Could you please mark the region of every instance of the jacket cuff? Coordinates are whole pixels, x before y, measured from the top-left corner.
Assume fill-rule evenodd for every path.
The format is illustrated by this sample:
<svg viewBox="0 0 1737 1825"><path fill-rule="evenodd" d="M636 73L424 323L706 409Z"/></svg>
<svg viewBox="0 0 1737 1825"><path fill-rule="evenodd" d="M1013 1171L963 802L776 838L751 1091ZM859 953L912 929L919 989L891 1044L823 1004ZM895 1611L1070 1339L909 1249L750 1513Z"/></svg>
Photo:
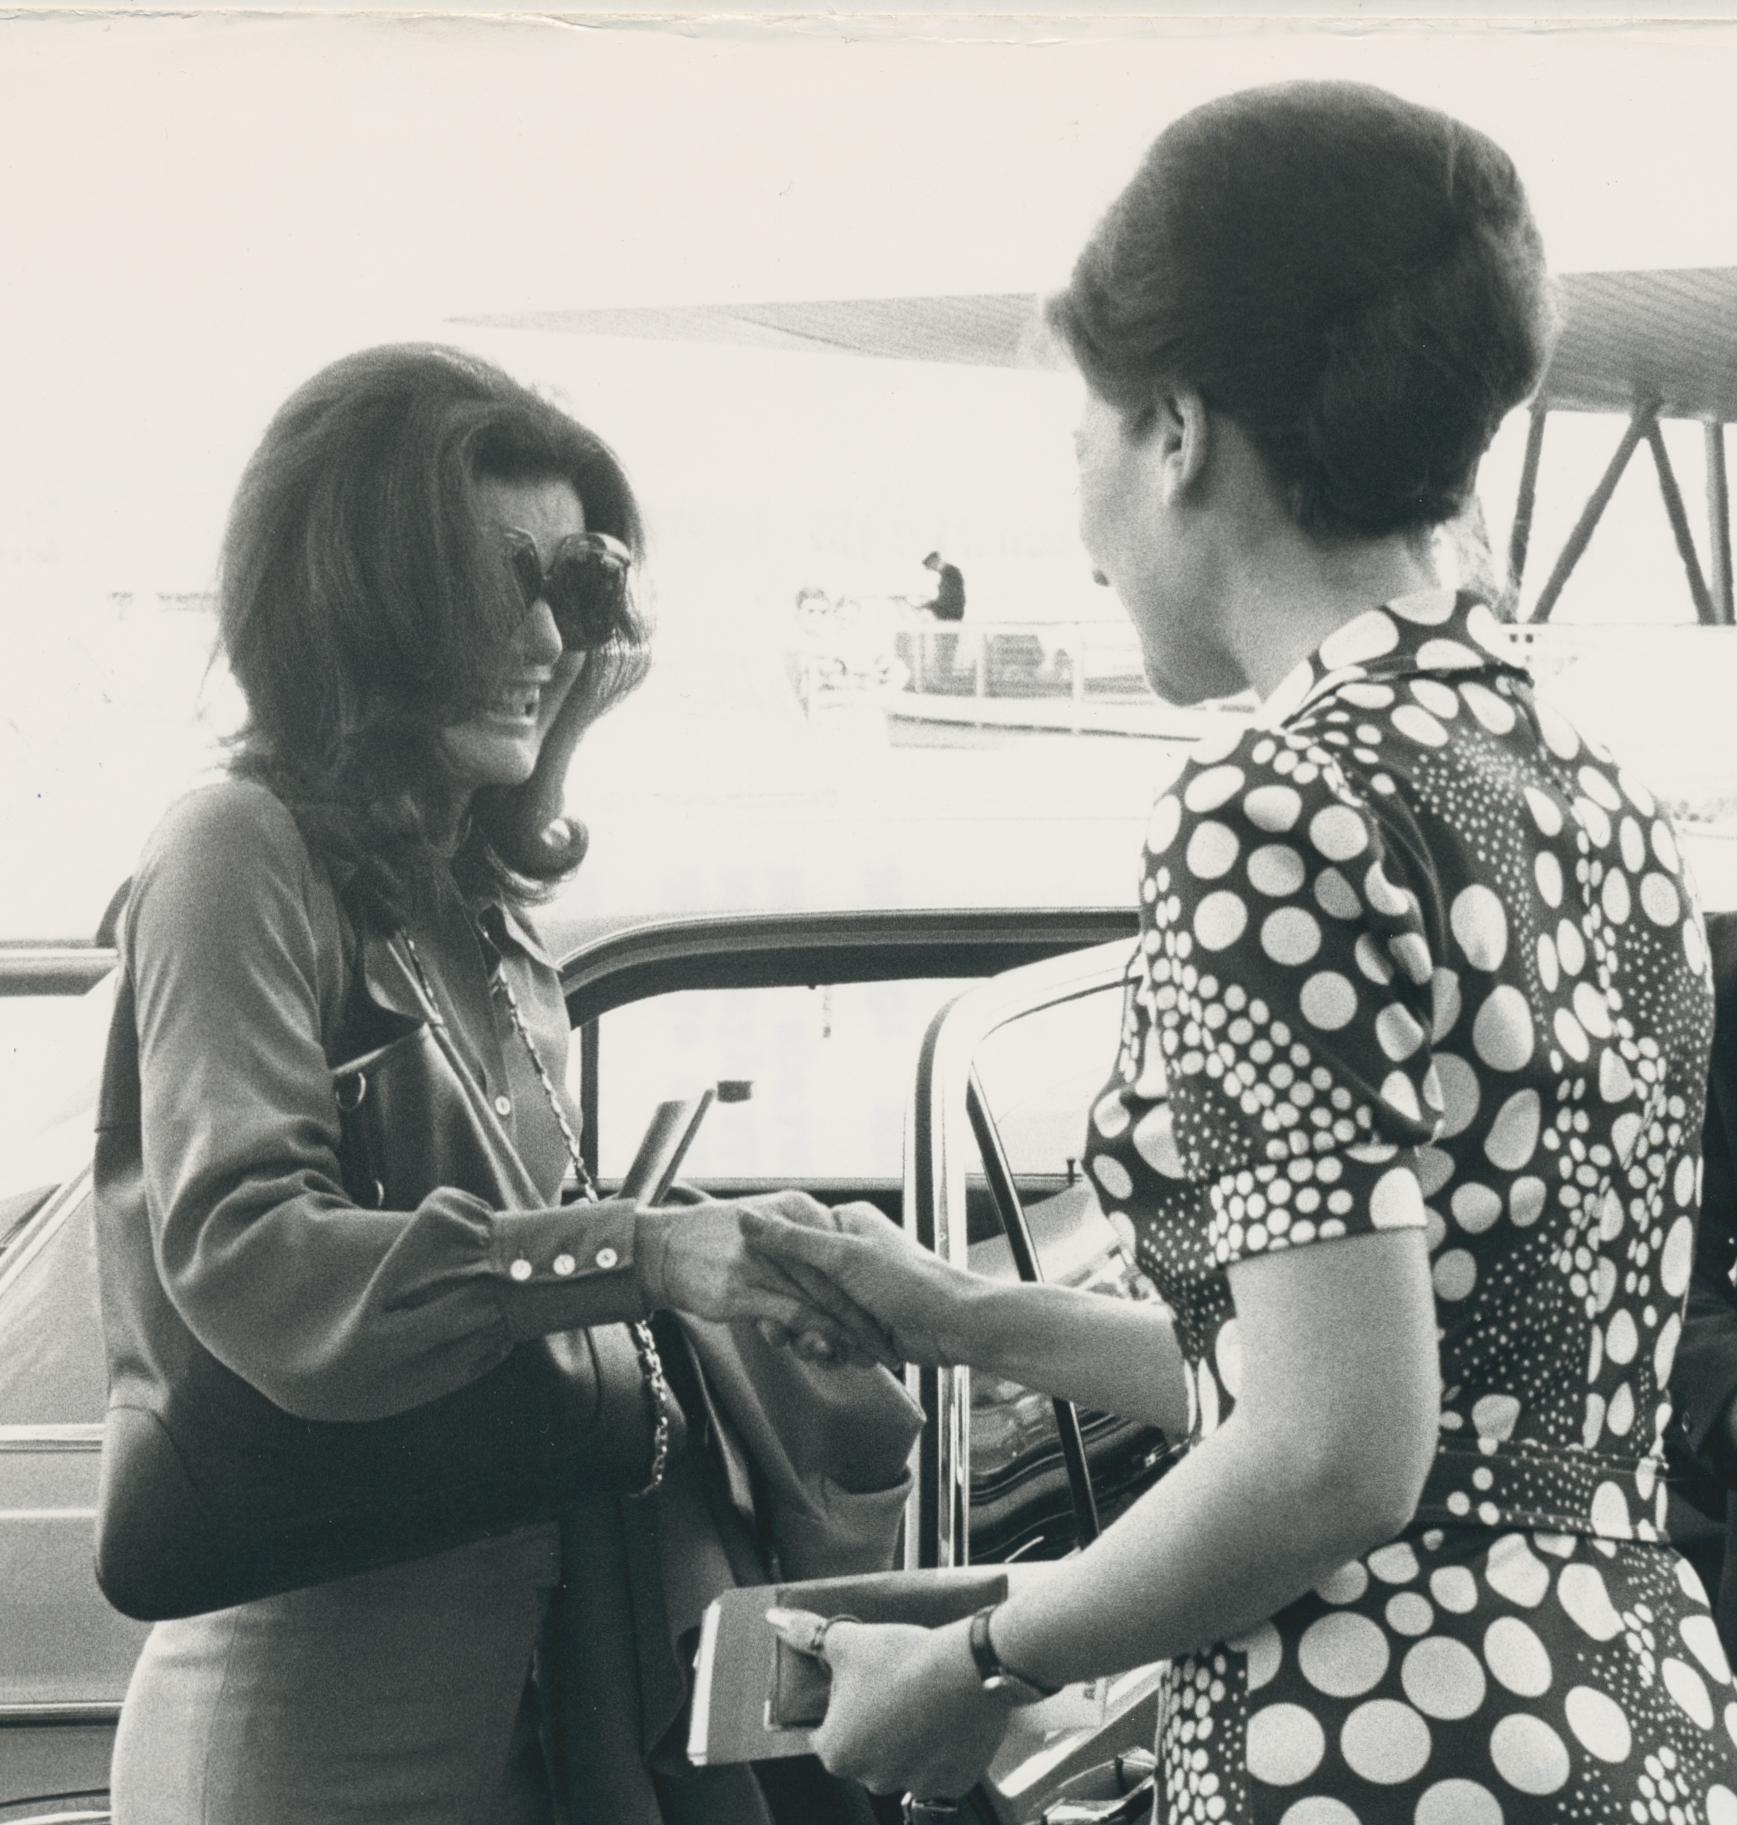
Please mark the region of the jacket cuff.
<svg viewBox="0 0 1737 1825"><path fill-rule="evenodd" d="M558 1331L644 1318L651 1310L639 1282L635 1254L637 1210L630 1202L613 1201L598 1205L584 1204L557 1209L498 1213L492 1217L492 1263L506 1325L515 1343Z"/></svg>

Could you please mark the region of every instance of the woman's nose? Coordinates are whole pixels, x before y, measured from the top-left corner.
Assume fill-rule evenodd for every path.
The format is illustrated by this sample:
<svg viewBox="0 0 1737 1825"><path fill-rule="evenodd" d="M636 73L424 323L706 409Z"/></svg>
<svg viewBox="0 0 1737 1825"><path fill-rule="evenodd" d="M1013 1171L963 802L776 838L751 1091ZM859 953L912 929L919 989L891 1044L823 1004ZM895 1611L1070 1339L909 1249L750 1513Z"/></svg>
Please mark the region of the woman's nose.
<svg viewBox="0 0 1737 1825"><path fill-rule="evenodd" d="M552 665L561 655L563 648L562 638L547 601L540 596L530 608L519 631L518 640L519 649L527 661L541 665Z"/></svg>

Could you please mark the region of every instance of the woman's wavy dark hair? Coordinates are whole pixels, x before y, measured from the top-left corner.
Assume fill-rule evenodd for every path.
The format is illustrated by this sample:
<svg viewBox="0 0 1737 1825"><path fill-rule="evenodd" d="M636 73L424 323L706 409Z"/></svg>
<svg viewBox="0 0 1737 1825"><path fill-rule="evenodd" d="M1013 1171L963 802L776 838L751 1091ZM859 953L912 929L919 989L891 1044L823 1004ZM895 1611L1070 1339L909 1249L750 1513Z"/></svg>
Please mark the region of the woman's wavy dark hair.
<svg viewBox="0 0 1737 1825"><path fill-rule="evenodd" d="M1203 105L1166 128L1096 230L1047 314L1093 390L1142 430L1165 387L1190 386L1244 428L1264 458L1300 528L1320 537L1366 537L1438 525L1458 515L1473 490L1478 464L1503 416L1537 386L1555 326L1540 237L1512 161L1488 137L1443 114L1360 84L1308 82L1246 90Z"/></svg>
<svg viewBox="0 0 1737 1825"><path fill-rule="evenodd" d="M267 784L292 809L312 848L342 869L369 915L395 922L443 873L431 815L453 784L440 732L484 701L526 611L498 535L478 501L478 482L564 480L578 493L589 529L614 534L639 558L644 547L641 515L621 464L601 438L481 358L437 345L389 345L335 361L299 388L277 412L242 476L224 536L219 598L220 645L249 707L232 765ZM471 893L497 892L520 903L545 896L584 856L584 827L557 823L569 743L523 786L478 791L451 871ZM631 607L617 637L591 655L573 688L586 726L640 682L648 664L645 624Z"/></svg>

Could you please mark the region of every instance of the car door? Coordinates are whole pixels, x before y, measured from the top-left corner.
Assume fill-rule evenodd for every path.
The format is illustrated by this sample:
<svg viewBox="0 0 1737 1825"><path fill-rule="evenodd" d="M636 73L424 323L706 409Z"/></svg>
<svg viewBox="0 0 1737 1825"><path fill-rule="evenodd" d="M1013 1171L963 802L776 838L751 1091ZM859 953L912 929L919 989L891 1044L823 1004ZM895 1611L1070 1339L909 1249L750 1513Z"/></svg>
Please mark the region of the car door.
<svg viewBox="0 0 1737 1825"><path fill-rule="evenodd" d="M1113 1298L1156 1299L1121 1233L1103 1215L1078 1162L1089 1109L1114 1064L1131 944L1127 937L1021 968L964 991L932 1020L913 1072L905 1184L905 1223L916 1239L951 1261L982 1271L1069 1283ZM906 1562L918 1565L1010 1564L1059 1557L1085 1544L1164 1472L1174 1458L1173 1444L1154 1428L1091 1413L963 1368L922 1370L917 1381L929 1416L906 1531ZM1147 1818L1150 1799L1138 1791L1152 1771L1160 1666L1133 1669L1110 1683L1103 1724L1039 1735L1015 1723L977 1798L982 1814L1006 1825L1061 1825L1064 1820Z"/></svg>
<svg viewBox="0 0 1737 1825"><path fill-rule="evenodd" d="M586 1116L584 1147L606 1188L620 1177L656 1100L688 1088L722 1085L725 1097L709 1116L685 1172L720 1194L801 1183L829 1198L870 1197L896 1216L904 1204L903 1126L910 1069L932 1011L970 981L1132 927L1125 910L839 913L657 921L608 931L574 945L562 969L575 1036L568 1075ZM72 996L113 962L94 951L74 960L12 956L0 978L13 1006L27 996L61 996L67 1004L44 1028L77 1065L52 1101L53 1130L29 1134L5 1160L18 1194L0 1198L0 1825L41 1818L106 1820L108 1762L121 1698L146 1630L109 1609L92 1578L92 1534L105 1392L91 1217L89 1139L107 991Z"/></svg>
<svg viewBox="0 0 1737 1825"><path fill-rule="evenodd" d="M91 1222L89 1169L95 1077L110 999L104 980L114 953L96 946L11 947L0 953L0 1005L10 1069L0 1160L0 1820L104 1818L114 1719L146 1630L109 1609L92 1575L92 1534L105 1390Z"/></svg>
<svg viewBox="0 0 1737 1825"><path fill-rule="evenodd" d="M114 1720L145 1630L108 1608L92 1575L92 1530L105 1393L98 1321L88 1173L79 1173L56 1191L38 1211L27 1235L0 1257L0 1821L33 1816L40 1801L103 1803Z"/></svg>

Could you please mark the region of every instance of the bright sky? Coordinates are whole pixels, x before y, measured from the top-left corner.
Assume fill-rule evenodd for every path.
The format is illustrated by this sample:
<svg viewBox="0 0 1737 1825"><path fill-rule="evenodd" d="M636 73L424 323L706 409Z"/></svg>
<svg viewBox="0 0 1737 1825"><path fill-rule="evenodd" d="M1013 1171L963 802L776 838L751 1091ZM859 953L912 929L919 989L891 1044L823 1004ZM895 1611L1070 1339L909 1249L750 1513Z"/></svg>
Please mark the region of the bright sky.
<svg viewBox="0 0 1737 1825"><path fill-rule="evenodd" d="M606 29L545 20L91 15L0 21L0 239L12 274L0 295L0 379L10 421L0 461L0 563L47 559L104 587L200 585L234 473L272 405L321 359L372 339L437 334L467 312L674 300L1038 288L1058 278L1094 216L1157 128L1177 111L1225 87L1307 73L1364 77L1449 108L1492 131L1518 158L1560 268L1737 263L1737 212L1730 203L1730 96L1737 91L1737 26L1266 29L1223 21L1144 28L1117 19L873 24L837 15L800 25L635 23ZM749 535L861 542L837 508L839 487L937 498L925 461L983 469L952 437L1018 387L816 364L470 331L467 338L531 376L575 389L602 428L667 471L687 512L748 521ZM764 525L694 478L772 467L805 445L825 480ZM858 427L849 481L829 461L840 418ZM924 549L972 510L941 498Z"/></svg>
<svg viewBox="0 0 1737 1825"><path fill-rule="evenodd" d="M206 587L234 478L274 406L326 358L376 340L459 338L561 396L621 448L651 517L661 633L654 682L586 751L643 773L643 754L658 752L759 793L813 773L786 738L795 710L783 664L796 586L915 592L920 555L938 544L962 561L983 619L1115 613L1086 579L1075 536L1067 381L1050 376L454 327L472 314L659 302L1043 289L1059 279L1097 214L1166 119L1223 89L1302 74L1362 77L1451 110L1487 129L1516 156L1559 269L1737 264L1729 121L1737 82L1737 22L1695 26L1142 24L1112 17L866 20L841 10L795 23L621 20L607 26L507 17L112 15L73 10L0 20L0 591L0 763L0 855L66 854L35 880L75 910L12 909L21 929L85 929L181 769L208 622L197 616L118 618L107 596ZM1639 463L1587 559L1605 601L1638 620L1683 619L1687 599L1650 476ZM1552 439L1534 549L1548 561L1603 461L1615 430L1593 423ZM1500 537L1519 454L1510 432L1487 467ZM1698 514L1701 460L1692 427L1671 428L1686 496ZM1008 777L997 762L979 797L989 806Z"/></svg>

